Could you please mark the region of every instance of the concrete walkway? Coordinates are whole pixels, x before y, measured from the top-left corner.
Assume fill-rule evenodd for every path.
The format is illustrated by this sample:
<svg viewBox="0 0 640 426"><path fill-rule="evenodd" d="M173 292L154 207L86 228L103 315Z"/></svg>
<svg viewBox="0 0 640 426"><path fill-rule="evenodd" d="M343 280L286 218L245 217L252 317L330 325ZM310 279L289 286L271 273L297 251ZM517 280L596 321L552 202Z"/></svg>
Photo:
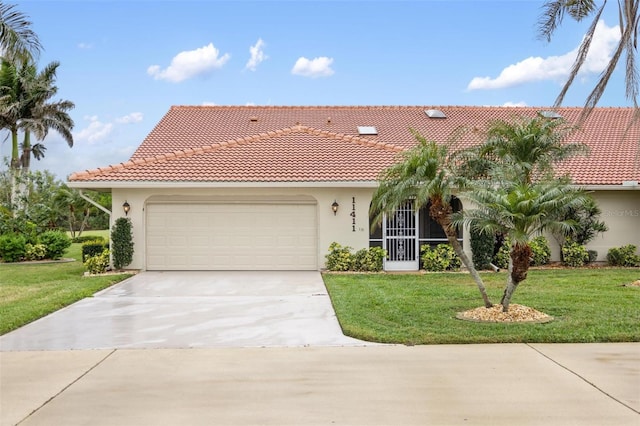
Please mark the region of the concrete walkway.
<svg viewBox="0 0 640 426"><path fill-rule="evenodd" d="M5 425L249 425L609 425L640 425L640 343L616 344L543 344L406 346L184 349L0 352L0 424Z"/></svg>

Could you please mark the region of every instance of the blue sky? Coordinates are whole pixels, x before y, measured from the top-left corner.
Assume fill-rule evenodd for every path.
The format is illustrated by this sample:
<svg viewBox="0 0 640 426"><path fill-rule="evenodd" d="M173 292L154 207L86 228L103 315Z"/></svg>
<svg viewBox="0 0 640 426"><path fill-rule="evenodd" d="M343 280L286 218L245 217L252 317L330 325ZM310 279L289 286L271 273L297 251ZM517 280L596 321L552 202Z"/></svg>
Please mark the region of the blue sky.
<svg viewBox="0 0 640 426"><path fill-rule="evenodd" d="M587 25L567 19L549 44L536 36L536 24L543 2L522 0L500 1L465 0L435 1L204 1L46 1L17 1L19 10L28 15L45 49L39 59L40 68L51 61L59 61L58 78L59 98L74 101L74 147L70 149L55 132L46 138L47 151L44 160L32 162L34 169L48 169L62 179L72 172L125 161L172 105L511 105L550 106L563 84ZM616 7L612 6L601 24L587 71L580 76L563 104L569 106L581 106L604 66L618 37ZM624 96L623 73L616 73L599 105L604 106L630 106ZM2 157L10 156L10 141L3 139L0 149Z"/></svg>

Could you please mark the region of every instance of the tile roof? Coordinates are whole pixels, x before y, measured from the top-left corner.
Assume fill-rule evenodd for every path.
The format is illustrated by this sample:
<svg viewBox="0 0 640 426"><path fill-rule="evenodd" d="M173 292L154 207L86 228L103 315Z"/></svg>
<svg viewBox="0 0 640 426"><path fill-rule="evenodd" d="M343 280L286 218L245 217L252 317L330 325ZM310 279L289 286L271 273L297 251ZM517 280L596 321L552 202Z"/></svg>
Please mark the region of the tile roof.
<svg viewBox="0 0 640 426"><path fill-rule="evenodd" d="M463 126L471 130L458 143L471 144L480 142L481 132L473 131L483 129L493 120L535 115L546 108L522 107L418 106L305 106L300 107L218 106L174 106L168 111L127 162L72 174L69 181L113 181L247 182L374 181L381 170L393 163L398 152L414 145L416 141L409 129L414 129L429 139L447 143L455 132ZM596 108L590 117L570 139L590 145L590 156L574 158L563 165L560 170L569 172L577 183L587 185L618 185L627 180L640 180L640 123L632 124L633 108ZM575 122L582 111L579 107L555 109L569 122ZM358 126L376 127L377 135L358 135ZM442 110L447 118L429 118L424 112L429 109Z"/></svg>

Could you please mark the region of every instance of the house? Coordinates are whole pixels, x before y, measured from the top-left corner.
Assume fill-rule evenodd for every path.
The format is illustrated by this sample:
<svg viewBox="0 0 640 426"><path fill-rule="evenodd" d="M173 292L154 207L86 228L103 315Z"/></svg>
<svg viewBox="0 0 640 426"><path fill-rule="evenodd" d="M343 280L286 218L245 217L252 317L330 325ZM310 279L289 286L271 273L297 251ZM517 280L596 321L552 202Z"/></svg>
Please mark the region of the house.
<svg viewBox="0 0 640 426"><path fill-rule="evenodd" d="M464 125L469 130L460 143L479 143L480 132L491 120L543 114L576 122L582 108L559 108L551 111L530 107L406 106L174 106L168 111L127 162L72 174L68 179L71 187L112 192L113 204L112 221L125 214L132 219L135 249L132 268L147 270L316 270L324 268L324 257L332 241L358 249L376 244L388 249L387 270L418 270L418 245L444 241L442 230L430 220L425 211L413 212L410 204L375 231L370 233L369 208L379 172L396 161L398 153L416 144L411 128L428 138L446 144L452 133ZM640 125L632 124L633 108L597 108L572 139L589 145L590 155L569 160L561 168L572 175L576 183L593 192L610 230L590 245L603 261L610 247L640 243ZM468 250L468 231L460 235ZM126 214L120 206L128 205Z"/></svg>

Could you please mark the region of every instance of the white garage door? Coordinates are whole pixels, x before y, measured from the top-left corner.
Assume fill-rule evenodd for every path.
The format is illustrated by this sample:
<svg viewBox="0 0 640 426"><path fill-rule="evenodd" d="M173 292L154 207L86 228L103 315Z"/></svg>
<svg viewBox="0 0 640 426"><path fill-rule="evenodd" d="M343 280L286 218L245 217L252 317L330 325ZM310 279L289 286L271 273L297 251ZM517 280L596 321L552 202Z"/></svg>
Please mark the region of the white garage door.
<svg viewBox="0 0 640 426"><path fill-rule="evenodd" d="M148 204L146 210L146 257L148 270L317 270L316 209L314 204L240 204Z"/></svg>

